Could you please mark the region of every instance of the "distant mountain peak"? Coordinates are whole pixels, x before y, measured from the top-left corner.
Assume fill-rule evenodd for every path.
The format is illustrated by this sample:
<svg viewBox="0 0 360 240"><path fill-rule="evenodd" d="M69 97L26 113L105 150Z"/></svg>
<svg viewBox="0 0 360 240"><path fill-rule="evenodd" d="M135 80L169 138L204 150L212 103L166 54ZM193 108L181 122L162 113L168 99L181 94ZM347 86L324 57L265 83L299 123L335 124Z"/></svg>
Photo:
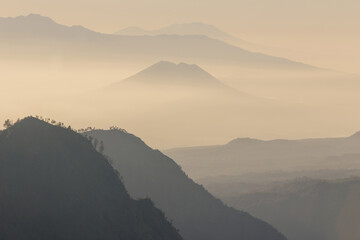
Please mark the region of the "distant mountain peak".
<svg viewBox="0 0 360 240"><path fill-rule="evenodd" d="M33 30L37 28L46 28L50 29L53 28L57 28L59 24L58 25L55 21L48 17L40 15L41 14L30 14L28 15L23 15L15 17L0 18L0 30L2 27L6 27L5 30L8 30L10 34L13 34L20 30L21 32L28 31L28 32Z"/></svg>
<svg viewBox="0 0 360 240"><path fill-rule="evenodd" d="M53 36L62 37L67 34L71 35L87 33L88 34L96 34L96 33L80 25L66 26L58 23L52 19L48 17L37 14L30 14L25 16L23 15L15 17L0 18L0 32L4 28L7 32L7 36L12 35L18 36L27 33L33 33L37 37L39 37L39 34L46 36Z"/></svg>
<svg viewBox="0 0 360 240"><path fill-rule="evenodd" d="M189 35L193 36L197 35L202 36L206 36L210 38L235 44L239 44L243 46L253 46L254 44L241 39L239 39L221 30L215 26L201 22L190 22L188 23L177 23L166 26L162 28L150 30L145 29L136 26L130 27L125 28L115 33L117 35L140 36L149 35L149 36L164 35L175 35L184 36Z"/></svg>
<svg viewBox="0 0 360 240"><path fill-rule="evenodd" d="M141 83L154 84L179 84L179 85L192 83L190 84L221 84L217 79L197 65L195 64L178 63L178 64L172 62L166 61L161 61L131 77L123 81L126 82Z"/></svg>
<svg viewBox="0 0 360 240"><path fill-rule="evenodd" d="M49 23L56 24L56 22L50 18L45 16L43 16L39 14L34 14L32 13L28 15L23 15L12 18L14 17L12 17L6 18L9 20L27 21L35 22L39 23L41 22L45 23Z"/></svg>
<svg viewBox="0 0 360 240"><path fill-rule="evenodd" d="M177 65L178 64L168 61L160 61L156 63L149 67L148 69L152 68L163 67L169 67L169 66L173 67Z"/></svg>
<svg viewBox="0 0 360 240"><path fill-rule="evenodd" d="M45 19L52 20L52 19L46 16L44 16L40 14L37 14L31 13L25 16L19 16L19 18L23 17L25 18L40 19Z"/></svg>
<svg viewBox="0 0 360 240"><path fill-rule="evenodd" d="M225 145L232 145L243 144L256 143L265 142L265 141L252 138L237 138L231 141L227 144Z"/></svg>
<svg viewBox="0 0 360 240"><path fill-rule="evenodd" d="M349 137L351 138L360 138L360 131L359 131L354 134Z"/></svg>
<svg viewBox="0 0 360 240"><path fill-rule="evenodd" d="M208 76L209 77L214 78L213 76L208 73L196 64L189 64L182 62L178 63L178 64L168 61L161 61L151 66L147 69L144 71L149 70L156 70L154 69L161 70L169 70L170 68L173 70L182 71L191 71L200 73L200 72Z"/></svg>

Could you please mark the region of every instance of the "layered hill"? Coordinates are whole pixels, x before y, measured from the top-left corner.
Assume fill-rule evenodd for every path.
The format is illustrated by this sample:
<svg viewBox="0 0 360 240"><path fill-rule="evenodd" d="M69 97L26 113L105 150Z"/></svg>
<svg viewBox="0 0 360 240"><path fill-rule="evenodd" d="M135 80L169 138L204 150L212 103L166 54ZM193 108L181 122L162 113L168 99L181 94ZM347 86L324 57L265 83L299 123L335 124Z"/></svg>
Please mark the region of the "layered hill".
<svg viewBox="0 0 360 240"><path fill-rule="evenodd" d="M272 224L285 234L290 240L357 240L360 234L358 224L360 217L360 209L359 205L360 197L360 180L356 178L341 180L329 181L306 179L297 180L274 185L263 190L231 197L223 199L225 202L239 209L243 209L267 221Z"/></svg>
<svg viewBox="0 0 360 240"><path fill-rule="evenodd" d="M243 47L252 47L255 45L245 40L241 40L221 30L214 26L207 24L199 22L195 22L191 23L177 24L172 24L163 28L152 30L146 30L139 27L130 27L120 30L114 34L121 35L128 35L133 36L140 35L148 35L152 36L157 35L203 35L215 39L223 41L228 43L237 45Z"/></svg>
<svg viewBox="0 0 360 240"><path fill-rule="evenodd" d="M40 41L41 39L52 38L62 40L71 38L84 37L95 37L96 33L89 30L81 26L72 26L70 27L59 24L50 18L35 14L31 14L26 16L21 16L13 18L0 18L0 32L1 40L17 38L18 42L24 41L24 39L32 38Z"/></svg>
<svg viewBox="0 0 360 240"><path fill-rule="evenodd" d="M291 171L312 170L349 169L360 169L359 155L360 153L360 141L359 132L349 137L294 140L272 140L268 141L246 138L242 138L236 139L224 145L171 149L164 152L171 157L187 171L189 175L195 178L202 178L211 176L228 175L239 175L252 172L259 173L263 172L282 171L287 172Z"/></svg>
<svg viewBox="0 0 360 240"><path fill-rule="evenodd" d="M108 156L114 167L118 169L131 196L135 198L142 198L148 196L154 201L155 205L165 212L168 217L180 231L180 233L186 240L216 240L225 239L230 240L245 239L258 240L262 239L270 240L274 239L279 240L285 239L285 237L268 224L251 216L244 212L235 210L226 206L219 200L215 198L202 187L191 180L173 160L164 155L159 150L153 150L140 139L123 131L115 130L104 131L102 130L95 130L85 134L103 142L105 147L104 154Z"/></svg>
<svg viewBox="0 0 360 240"><path fill-rule="evenodd" d="M280 58L258 53L254 53L205 36L186 36L172 35L150 36L121 36L97 33L79 26L74 26L70 27L58 24L49 18L33 14L31 15L12 18L0 18L0 46L6 56L26 58L30 56L39 57L61 56L66 60L84 58L88 60L125 60L129 62L136 60L157 61L161 59L171 59L184 60L195 59L216 62L220 61L232 62L246 66L279 67L301 69L313 69L307 65Z"/></svg>
<svg viewBox="0 0 360 240"><path fill-rule="evenodd" d="M175 228L168 222L162 212L154 207L149 199L135 201L131 199L117 173L103 156L97 152L86 138L68 129L51 125L34 118L26 118L0 133L0 239L27 239L62 239L66 240L75 239L162 240L172 239L177 240L182 239Z"/></svg>

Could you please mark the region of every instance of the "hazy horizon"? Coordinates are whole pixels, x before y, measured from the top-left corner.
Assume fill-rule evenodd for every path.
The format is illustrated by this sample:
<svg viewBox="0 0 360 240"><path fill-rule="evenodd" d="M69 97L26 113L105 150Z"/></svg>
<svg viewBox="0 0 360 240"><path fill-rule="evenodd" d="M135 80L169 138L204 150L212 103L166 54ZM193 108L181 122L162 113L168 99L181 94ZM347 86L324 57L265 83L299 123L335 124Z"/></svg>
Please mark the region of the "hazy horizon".
<svg viewBox="0 0 360 240"><path fill-rule="evenodd" d="M237 1L233 0L221 1L199 1L195 3L190 1L170 1L158 0L149 2L143 0L118 2L110 0L100 2L94 1L53 1L49 2L44 0L28 1L23 0L17 1L8 1L4 0L0 12L0 17L15 17L19 15L27 15L31 13L48 16L65 25L80 25L96 31L111 34L124 28L132 26L136 26L151 30L160 28L177 23L201 22L212 25L234 36L263 46L268 53L290 58L321 67L356 73L360 73L357 66L360 62L360 53L357 46L360 36L358 24L359 18L357 11L360 7L360 2L353 0L342 1L338 0L330 1L319 0L313 1L288 1L278 0L269 2L265 0L255 2L248 0ZM71 7L71 11L65 10Z"/></svg>
<svg viewBox="0 0 360 240"><path fill-rule="evenodd" d="M0 183L0 240L53 239L160 240L358 240L360 212L360 46L360 1L356 0L144 0L0 0Z"/></svg>

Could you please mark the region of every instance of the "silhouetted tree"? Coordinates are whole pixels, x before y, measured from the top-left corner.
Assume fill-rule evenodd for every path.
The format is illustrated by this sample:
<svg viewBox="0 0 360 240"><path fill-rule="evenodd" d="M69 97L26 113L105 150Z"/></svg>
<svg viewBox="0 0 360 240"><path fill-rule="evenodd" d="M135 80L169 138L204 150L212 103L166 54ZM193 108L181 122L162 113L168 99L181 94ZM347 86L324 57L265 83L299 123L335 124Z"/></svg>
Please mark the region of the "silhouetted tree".
<svg viewBox="0 0 360 240"><path fill-rule="evenodd" d="M13 122L9 119L7 119L4 123L3 125L5 128L6 129L10 128L13 124Z"/></svg>
<svg viewBox="0 0 360 240"><path fill-rule="evenodd" d="M108 128L110 129L109 130L115 131L113 130L120 131L126 133L128 132L124 129L120 128L116 126L112 126Z"/></svg>

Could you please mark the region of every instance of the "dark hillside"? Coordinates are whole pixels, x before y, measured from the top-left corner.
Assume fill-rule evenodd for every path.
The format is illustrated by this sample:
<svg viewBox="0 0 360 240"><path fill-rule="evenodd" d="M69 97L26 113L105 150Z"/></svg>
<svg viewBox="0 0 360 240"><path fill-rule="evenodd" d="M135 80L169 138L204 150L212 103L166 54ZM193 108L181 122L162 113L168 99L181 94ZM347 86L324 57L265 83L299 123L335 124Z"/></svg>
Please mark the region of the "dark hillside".
<svg viewBox="0 0 360 240"><path fill-rule="evenodd" d="M86 138L70 130L54 126L33 118L26 118L0 133L0 239L37 239L87 239L156 240L181 239L177 232L165 218L159 210L154 208L150 200L135 201L130 198L124 186L111 166L104 157L95 150Z"/></svg>
<svg viewBox="0 0 360 240"><path fill-rule="evenodd" d="M285 237L268 224L245 213L226 206L219 200L214 197L201 186L192 181L173 160L164 155L159 150L154 150L149 147L139 138L123 131L115 130L106 131L97 130L86 133L86 134L104 142L105 149L104 153L108 156L116 169L118 169L131 196L135 198L142 198L148 196L154 201L155 205L165 212L169 219L173 220L175 226L180 230L180 234L187 240L237 240L241 239L248 240L283 240Z"/></svg>

